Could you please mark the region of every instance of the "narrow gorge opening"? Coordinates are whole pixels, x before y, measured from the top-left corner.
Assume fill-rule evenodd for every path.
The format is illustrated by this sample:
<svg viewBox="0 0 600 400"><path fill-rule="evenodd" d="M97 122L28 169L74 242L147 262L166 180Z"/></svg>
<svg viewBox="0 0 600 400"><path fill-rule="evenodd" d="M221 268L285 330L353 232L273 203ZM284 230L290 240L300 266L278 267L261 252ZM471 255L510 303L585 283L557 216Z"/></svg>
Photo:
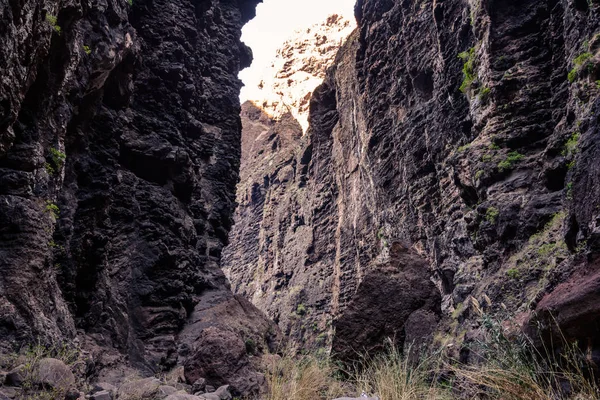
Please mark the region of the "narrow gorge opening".
<svg viewBox="0 0 600 400"><path fill-rule="evenodd" d="M109 2L31 0L0 3L0 399L185 400L328 400L365 393L381 399L599 399L600 338L600 129L600 0L356 0L196 0L113 0ZM356 375L347 372L354 361L365 361ZM388 372L387 383L377 386L379 374Z"/></svg>
<svg viewBox="0 0 600 400"><path fill-rule="evenodd" d="M340 49L355 29L354 0L310 1L295 3L280 0L268 0L257 6L257 16L242 29L242 41L253 50L253 64L239 74L244 84L240 97L241 104L242 140L240 171L240 181L237 187L237 206L228 246L224 249L222 266L232 286L232 291L248 299L277 323L284 333L311 348L326 347L332 336L332 315L328 306L340 293L331 294L332 278L308 279L307 275L317 253L311 248L309 217L297 212L298 198L292 198L298 187L302 187L302 175L307 175L312 145L308 136L310 103L314 90L325 81L328 68L333 64ZM267 215L279 202L287 209L276 216ZM285 242L296 250L287 252ZM321 291L324 295L315 296L315 291Z"/></svg>

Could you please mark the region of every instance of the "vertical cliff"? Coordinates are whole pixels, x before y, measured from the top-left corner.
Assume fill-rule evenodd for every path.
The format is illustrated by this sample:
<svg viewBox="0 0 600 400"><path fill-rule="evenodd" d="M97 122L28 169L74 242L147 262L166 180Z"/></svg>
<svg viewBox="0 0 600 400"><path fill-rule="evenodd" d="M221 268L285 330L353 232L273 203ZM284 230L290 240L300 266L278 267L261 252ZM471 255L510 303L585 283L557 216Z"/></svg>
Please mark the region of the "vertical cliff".
<svg viewBox="0 0 600 400"><path fill-rule="evenodd" d="M329 16L326 20L295 32L277 50L275 56L270 66L263 71L259 85L252 93L251 101L263 109L267 114L276 119L289 112L298 120L305 133L308 126L308 112L311 95L314 90L323 80L327 69L332 63L341 45L356 26L354 18L349 19L342 15L334 14Z"/></svg>
<svg viewBox="0 0 600 400"><path fill-rule="evenodd" d="M55 342L73 339L76 335L95 356L98 366L114 366L124 361L148 373L186 363L186 374L198 375L197 357L211 364L210 355L202 353L208 345L218 346L226 336L229 351L242 350L230 371L252 381L243 343L245 334L262 343L270 323L244 299L234 297L220 268L220 257L231 226L240 156L239 70L250 63L252 53L239 41L241 26L254 15L255 0L146 1L142 0L97 2L43 1L10 1L1 5L0 52L0 296L0 348L6 351L29 341ZM211 377L236 379L212 373Z"/></svg>
<svg viewBox="0 0 600 400"><path fill-rule="evenodd" d="M339 352L371 345L368 340L347 340L369 321L403 340L424 324L428 327L416 336L439 331L437 339L464 342L477 327L473 303L491 314L505 310L525 321L533 311L555 310L564 329L596 319L599 311L593 305L578 313L573 308L578 301L593 302L598 244L598 109L600 105L600 6L595 1L422 1L360 0L355 7L359 30L349 39L311 99L308 138L298 143L284 184L273 178L275 169L264 171L264 180L254 180L251 207L243 203L235 231L244 230L244 239L266 244L230 269L235 289L263 307L286 330L318 341L331 325L338 331L332 347ZM387 275L400 279L398 287L423 289L433 281L440 296L436 304L402 302L403 294L392 288L386 297L377 292L370 303L364 299L387 267ZM381 320L369 318L395 301L406 308ZM575 338L586 339L596 330L571 330ZM415 264L428 271L427 276L408 275ZM582 289L571 298L564 293L576 286ZM252 226L246 222L252 206Z"/></svg>

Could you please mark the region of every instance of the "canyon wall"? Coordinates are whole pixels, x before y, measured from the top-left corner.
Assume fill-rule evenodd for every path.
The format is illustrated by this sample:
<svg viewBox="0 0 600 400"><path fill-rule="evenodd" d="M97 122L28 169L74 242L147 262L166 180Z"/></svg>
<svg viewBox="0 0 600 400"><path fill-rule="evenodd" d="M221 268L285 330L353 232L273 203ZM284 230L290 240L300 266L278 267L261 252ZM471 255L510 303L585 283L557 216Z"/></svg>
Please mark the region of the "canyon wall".
<svg viewBox="0 0 600 400"><path fill-rule="evenodd" d="M225 258L233 288L264 309L284 331L307 346L330 344L338 354L376 345L355 335L371 322L370 330L400 339L433 334L441 344L469 342L475 335L481 310L505 318L508 313L522 323L533 322L551 310L565 331L582 340L594 337L598 308L594 306L600 209L599 184L600 5L596 2L561 0L494 1L464 0L425 1L359 0L355 8L359 29L349 38L311 100L308 134L281 148L274 144L279 135L271 125L264 127L266 141L241 150L255 165L252 177L239 183L236 222ZM437 288L438 300L415 302L432 283ZM400 282L382 296L381 273ZM379 319L389 303L395 303L398 309ZM425 276L412 273L416 264L428 272Z"/></svg>
<svg viewBox="0 0 600 400"><path fill-rule="evenodd" d="M1 5L0 46L0 349L7 353L29 342L53 343L77 340L93 355L97 374L102 367L122 380L125 374L120 368L126 364L148 374L185 364L188 380L210 375L215 384L232 383L245 390L255 390L257 377L250 367L243 340L253 339L261 346L277 334L273 325L245 299L233 295L218 263L231 226L240 156L239 70L251 63L251 51L239 41L241 26L253 16L257 0L143 1L116 0L95 2L40 0L27 2L9 1ZM207 354L208 349L216 349L224 354Z"/></svg>

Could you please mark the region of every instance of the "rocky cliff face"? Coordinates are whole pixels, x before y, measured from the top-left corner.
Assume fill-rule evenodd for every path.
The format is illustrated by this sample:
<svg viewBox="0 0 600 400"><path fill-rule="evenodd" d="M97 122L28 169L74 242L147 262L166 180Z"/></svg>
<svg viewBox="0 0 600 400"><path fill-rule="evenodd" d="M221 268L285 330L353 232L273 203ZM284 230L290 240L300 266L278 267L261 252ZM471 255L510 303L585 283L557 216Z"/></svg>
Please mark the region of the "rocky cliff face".
<svg viewBox="0 0 600 400"><path fill-rule="evenodd" d="M333 14L321 23L310 26L304 30L298 31L284 42L278 50L271 66L264 71L258 89L251 101L258 105L270 116L274 119L278 119L289 112L297 119L305 132L308 127L308 114L310 99L313 91L322 81L328 67L332 64L341 45L356 26L354 18L349 19L342 15Z"/></svg>
<svg viewBox="0 0 600 400"><path fill-rule="evenodd" d="M1 6L0 49L0 286L0 346L4 352L29 341L52 342L79 339L94 356L98 367L121 365L124 361L147 373L186 363L188 378L210 373L215 381L227 380L249 390L257 384L244 350L244 335L262 344L269 336L270 323L250 304L232 294L218 263L231 225L240 154L239 88L238 71L250 63L251 53L239 40L241 25L254 15L255 0L185 2L110 1L97 3L40 0L29 2L8 2ZM212 362L206 346L223 346L224 336L227 350L236 353L228 373L204 371ZM197 365L200 355L206 364Z"/></svg>
<svg viewBox="0 0 600 400"><path fill-rule="evenodd" d="M376 293L372 302L363 300L382 268L396 268L398 278L412 285L399 284L398 288L425 288L431 278L441 298L425 310L431 316L420 320L423 304L406 304L404 312L391 312L381 326L394 326L401 340L426 321L425 334L438 330L437 340L468 341L477 329L477 310L493 313L508 312L526 322L536 309L539 316L552 309L567 332L582 340L593 337L595 330L571 329L596 319L599 310L593 304L599 239L598 133L600 61L600 5L594 1L424 1L359 0L355 8L359 27L339 54L324 81L311 98L308 137L285 150L286 157L275 154L253 181L242 182L242 200L227 257L233 288L267 310L279 325L298 339L321 342L323 332L339 331L332 347L341 352L353 333L363 328L358 322L348 328L348 321L366 321L375 312L404 297L393 290L385 296ZM413 269L398 260L396 245L405 248L428 275L399 276ZM582 301L591 305L576 313L573 305ZM372 345L367 340L354 340L354 348ZM580 288L576 295L566 295L572 287ZM254 157L266 149L256 147Z"/></svg>

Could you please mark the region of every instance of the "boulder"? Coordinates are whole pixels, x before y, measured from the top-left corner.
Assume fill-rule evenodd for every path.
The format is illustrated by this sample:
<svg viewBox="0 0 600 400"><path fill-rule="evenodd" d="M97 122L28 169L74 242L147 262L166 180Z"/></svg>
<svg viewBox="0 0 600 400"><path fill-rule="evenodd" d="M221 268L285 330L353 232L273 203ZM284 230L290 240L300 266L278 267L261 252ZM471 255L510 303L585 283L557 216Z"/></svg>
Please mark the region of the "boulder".
<svg viewBox="0 0 600 400"><path fill-rule="evenodd" d="M193 384L191 389L193 393L198 393L196 392L204 391L206 387L206 379L202 378L198 378Z"/></svg>
<svg viewBox="0 0 600 400"><path fill-rule="evenodd" d="M229 383L235 390L235 394L247 395L253 393L257 393L264 380L264 376L256 371L250 363L246 353L245 343L239 335L231 331L214 327L209 327L202 332L197 340L194 354L185 362L185 373L188 382L194 382L203 377L210 378L206 381L212 386L221 386ZM215 391L206 386L206 392Z"/></svg>
<svg viewBox="0 0 600 400"><path fill-rule="evenodd" d="M98 392L104 391L108 391L113 397L116 397L117 391L117 387L107 382L99 382L95 384L94 384L92 389L91 392L92 394Z"/></svg>
<svg viewBox="0 0 600 400"><path fill-rule="evenodd" d="M158 387L158 396L162 398L162 397L166 397L170 395L178 392L178 389L172 386L165 385Z"/></svg>
<svg viewBox="0 0 600 400"><path fill-rule="evenodd" d="M15 399L19 398L21 393L20 394L21 390L17 388L11 387L0 387L0 400Z"/></svg>
<svg viewBox="0 0 600 400"><path fill-rule="evenodd" d="M220 400L231 400L232 396L230 392L230 386L228 385L224 385L220 387L213 393L218 396Z"/></svg>
<svg viewBox="0 0 600 400"><path fill-rule="evenodd" d="M113 396L112 395L109 391L105 390L94 393L90 397L90 399L93 400L113 400Z"/></svg>
<svg viewBox="0 0 600 400"><path fill-rule="evenodd" d="M165 400L203 400L203 397L201 397L185 393L184 391L179 391L181 392L174 393L168 396Z"/></svg>
<svg viewBox="0 0 600 400"><path fill-rule="evenodd" d="M146 378L127 382L121 386L118 391L118 400L132 400L151 399L157 395L159 387L162 386L161 381L155 378Z"/></svg>
<svg viewBox="0 0 600 400"><path fill-rule="evenodd" d="M39 361L34 376L34 381L41 386L51 388L65 393L69 388L70 390L75 384L75 378L69 367L62 361L54 358L44 358Z"/></svg>
<svg viewBox="0 0 600 400"><path fill-rule="evenodd" d="M206 393L201 395L201 397L205 400L220 400L220 396L214 393Z"/></svg>
<svg viewBox="0 0 600 400"><path fill-rule="evenodd" d="M348 362L356 361L364 353L372 354L385 350L385 343L388 338L393 339L400 350L406 343L417 347L426 342L436 327L441 313L441 297L437 288L430 278L429 266L426 260L396 241L391 245L389 260L365 270L368 271L347 307L334 322L335 334L332 350L340 360Z"/></svg>

